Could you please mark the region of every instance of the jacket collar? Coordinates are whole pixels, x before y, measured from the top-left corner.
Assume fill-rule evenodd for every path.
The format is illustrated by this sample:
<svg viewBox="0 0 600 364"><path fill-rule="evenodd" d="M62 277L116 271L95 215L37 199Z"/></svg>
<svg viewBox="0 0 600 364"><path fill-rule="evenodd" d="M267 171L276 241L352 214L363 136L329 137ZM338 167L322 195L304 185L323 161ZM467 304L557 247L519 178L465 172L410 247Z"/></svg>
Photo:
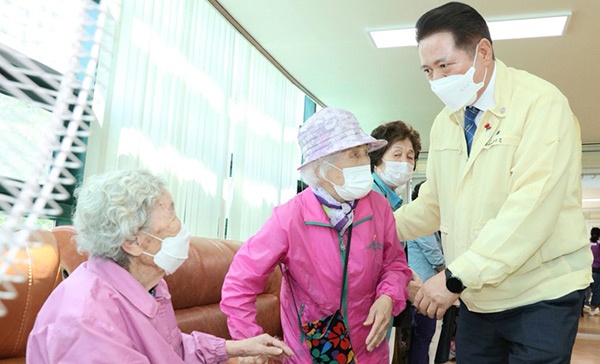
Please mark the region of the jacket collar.
<svg viewBox="0 0 600 364"><path fill-rule="evenodd" d="M506 86L509 81L510 76L507 71L507 66L501 61L496 59L493 74L493 82L491 82L480 98L473 104L481 110L482 110L492 113L499 119L503 119L506 114L508 104L511 97L511 90ZM462 126L464 118L464 108L452 113L445 107L442 112L454 123ZM495 125L489 125L493 128Z"/></svg>
<svg viewBox="0 0 600 364"><path fill-rule="evenodd" d="M485 133L484 137L478 137L474 140L471 151L471 155L468 160L464 173L466 174L472 164L483 147L492 141L495 136L499 133L499 128L507 113L508 105L512 92L509 86L510 82L510 76L504 63L499 60L495 60L495 70L494 68L495 78L493 88L486 89L485 93L487 93L486 97L485 106L489 106L489 100L495 100L495 103L485 111L481 118L476 135L480 133ZM464 120L464 108L451 114L446 107L441 113L446 113L447 117L454 123L462 128ZM464 143L464 150L466 154L466 140Z"/></svg>
<svg viewBox="0 0 600 364"><path fill-rule="evenodd" d="M96 275L101 279L107 281L109 285L115 289L143 314L151 318L157 314L158 310L158 306L156 298L163 297L168 294L166 284L163 279L155 288L155 298L126 270L111 260L96 257L92 257L85 263L88 270Z"/></svg>
<svg viewBox="0 0 600 364"><path fill-rule="evenodd" d="M397 194L386 184L380 178L377 173L373 172L372 174L374 182L376 186L381 192L383 196L387 199L391 206L394 212L403 204L403 199Z"/></svg>
<svg viewBox="0 0 600 364"><path fill-rule="evenodd" d="M305 223L309 223L326 226L333 228L331 224L330 220L319 201L318 201L311 188L307 188L299 194L300 199L301 198L303 206L303 214ZM367 200L370 200L370 194L379 192L369 191L369 194L359 200L354 211L353 225L355 226L363 220L372 218L373 213L371 205Z"/></svg>
<svg viewBox="0 0 600 364"><path fill-rule="evenodd" d="M497 71L496 63L494 61L494 68L491 75L489 83L486 88L481 95L472 106L473 106L480 110L483 112L494 107L495 103L494 91L496 79Z"/></svg>

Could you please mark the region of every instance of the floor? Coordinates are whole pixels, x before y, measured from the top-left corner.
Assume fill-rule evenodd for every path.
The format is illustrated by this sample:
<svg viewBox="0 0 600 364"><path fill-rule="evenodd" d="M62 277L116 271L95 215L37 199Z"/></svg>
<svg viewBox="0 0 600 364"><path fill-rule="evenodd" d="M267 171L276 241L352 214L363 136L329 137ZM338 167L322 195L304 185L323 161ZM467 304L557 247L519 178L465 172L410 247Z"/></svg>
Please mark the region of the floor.
<svg viewBox="0 0 600 364"><path fill-rule="evenodd" d="M588 315L587 310L580 319L578 333L573 350L571 361L571 364L600 364L600 315L592 316ZM456 362L449 362L446 364L456 364Z"/></svg>
<svg viewBox="0 0 600 364"><path fill-rule="evenodd" d="M586 313L580 319L578 333L573 350L571 364L583 364L600 363L600 315L590 316Z"/></svg>

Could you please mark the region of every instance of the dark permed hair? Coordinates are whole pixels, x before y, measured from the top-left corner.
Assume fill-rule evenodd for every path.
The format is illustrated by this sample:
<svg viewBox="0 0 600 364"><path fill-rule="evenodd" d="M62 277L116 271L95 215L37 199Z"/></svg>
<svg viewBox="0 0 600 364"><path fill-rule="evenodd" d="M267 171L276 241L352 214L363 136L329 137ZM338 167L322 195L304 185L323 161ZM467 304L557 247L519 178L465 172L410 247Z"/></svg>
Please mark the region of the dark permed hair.
<svg viewBox="0 0 600 364"><path fill-rule="evenodd" d="M394 143L408 138L411 142L415 153L415 164L414 168L416 168L416 162L422 147L421 145L420 134L410 125L398 120L399 121L394 121L383 124L377 127L372 131L371 136L377 139L383 139L388 141L387 147L376 150L370 153L369 154L371 161L371 171L374 172L374 167L380 163L383 157L383 155Z"/></svg>

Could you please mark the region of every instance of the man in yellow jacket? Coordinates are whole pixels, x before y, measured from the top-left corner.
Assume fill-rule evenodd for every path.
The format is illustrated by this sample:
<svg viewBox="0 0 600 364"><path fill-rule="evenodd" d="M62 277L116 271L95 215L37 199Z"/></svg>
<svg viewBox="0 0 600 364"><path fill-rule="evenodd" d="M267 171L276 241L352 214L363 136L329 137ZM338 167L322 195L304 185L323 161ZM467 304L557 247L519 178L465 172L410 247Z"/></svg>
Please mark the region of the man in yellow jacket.
<svg viewBox="0 0 600 364"><path fill-rule="evenodd" d="M591 280L591 260L581 207L581 145L579 125L564 95L553 85L529 73L508 67L494 57L492 42L486 22L476 10L465 4L452 2L426 12L417 22L417 39L421 64L434 92L447 105L436 117L431 130L426 182L421 189L419 199L396 211L397 229L403 241L429 234L440 228L448 269L427 280L416 295L415 304L420 311L431 317L441 318L448 307L459 297L461 302L456 338L457 360L463 363L568 363L575 338L584 290Z"/></svg>

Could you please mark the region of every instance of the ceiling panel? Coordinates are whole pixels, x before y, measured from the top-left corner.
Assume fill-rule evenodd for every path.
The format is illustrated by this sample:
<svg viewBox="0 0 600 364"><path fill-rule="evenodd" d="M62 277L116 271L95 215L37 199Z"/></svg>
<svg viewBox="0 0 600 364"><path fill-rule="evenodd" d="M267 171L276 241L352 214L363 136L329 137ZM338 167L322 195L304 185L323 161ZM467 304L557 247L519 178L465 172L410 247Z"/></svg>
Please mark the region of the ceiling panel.
<svg viewBox="0 0 600 364"><path fill-rule="evenodd" d="M369 131L381 123L394 120L403 120L413 125L421 133L424 151L428 148L430 127L435 116L443 106L430 90L428 83L419 68L419 59L416 47L385 49L375 49L366 31L401 26L412 27L421 14L446 2L429 0L304 0L300 1L262 0L243 1L237 0L218 0L219 4L306 89L325 105L345 108L355 113L365 130ZM495 55L508 65L526 70L555 84L568 98L581 124L583 143L600 143L600 132L598 111L600 74L597 69L597 61L600 57L600 0L513 0L497 1L464 1L473 6L489 21L516 17L550 15L567 12L572 12L564 36L516 40L502 40L494 42ZM593 158L588 158L586 168L600 168Z"/></svg>

